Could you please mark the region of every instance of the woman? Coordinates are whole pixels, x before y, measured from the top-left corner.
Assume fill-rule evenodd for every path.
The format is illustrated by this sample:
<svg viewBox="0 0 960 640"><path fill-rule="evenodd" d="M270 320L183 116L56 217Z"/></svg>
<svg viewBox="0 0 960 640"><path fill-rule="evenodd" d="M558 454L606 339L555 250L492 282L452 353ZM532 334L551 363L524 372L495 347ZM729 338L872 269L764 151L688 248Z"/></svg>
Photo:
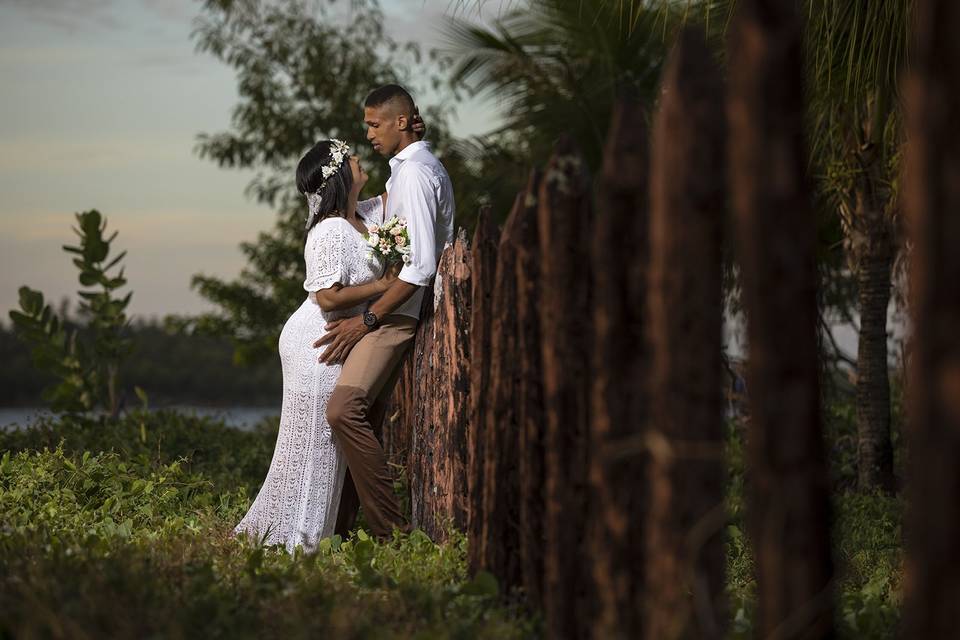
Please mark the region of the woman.
<svg viewBox="0 0 960 640"><path fill-rule="evenodd" d="M297 169L297 187L308 199L305 252L307 298L285 323L279 341L283 378L283 399L278 439L268 474L252 506L233 531L250 533L261 544L283 544L291 553L298 544L311 552L319 540L333 534L347 466L331 435L326 418L326 403L339 378L341 364L320 364L313 344L329 321L362 313L368 301L384 292L395 279L399 266L385 270L376 257L369 257L365 223L382 224L386 194L358 203L358 196L368 177L344 141L329 140L319 142L302 157Z"/></svg>

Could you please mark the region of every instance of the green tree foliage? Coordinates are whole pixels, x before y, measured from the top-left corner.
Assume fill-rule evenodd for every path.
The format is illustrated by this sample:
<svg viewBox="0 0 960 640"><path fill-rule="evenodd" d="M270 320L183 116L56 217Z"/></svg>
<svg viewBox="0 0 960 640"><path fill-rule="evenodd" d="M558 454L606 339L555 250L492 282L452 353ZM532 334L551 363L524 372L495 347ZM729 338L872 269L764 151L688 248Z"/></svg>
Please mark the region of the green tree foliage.
<svg viewBox="0 0 960 640"><path fill-rule="evenodd" d="M487 27L465 19L454 20L450 29L457 56L454 81L468 87L471 91L497 98L505 115L503 129L527 140L531 157L542 163L548 157L559 134L572 134L592 168L598 168L616 98L630 95L653 105L672 27L677 22L672 11L662 12L648 2L618 3L601 0L567 1L561 0L532 0L529 4L509 10Z"/></svg>
<svg viewBox="0 0 960 640"><path fill-rule="evenodd" d="M57 411L79 412L103 409L115 416L119 412L118 375L120 364L131 349L131 342L125 334L128 324L126 310L133 292L117 298L117 291L127 283L121 266L118 273L112 273L126 255L125 251L111 258L111 244L117 235L117 231L105 238L106 221L97 210L76 214L78 226L73 229L80 239L79 246L63 246L65 251L76 255L73 261L79 272L81 302L79 309L87 324L84 331L68 326L45 301L42 293L25 286L20 289L20 310L10 310L10 317L19 336L30 345L35 364L38 368L55 376L57 382L45 391L44 396Z"/></svg>
<svg viewBox="0 0 960 640"><path fill-rule="evenodd" d="M459 221L470 223L472 210L481 202L510 202L524 174L516 169L514 146L504 141L453 140L446 123L456 92L440 79L450 62L435 51L424 52L418 43L400 42L385 28L384 15L375 1L305 3L298 0L266 2L255 0L207 0L194 32L199 47L236 69L241 102L234 109L230 131L198 136L198 153L223 167L255 169L256 173L247 193L278 210L274 228L240 247L248 262L235 280L198 275L193 278L192 286L218 310L195 319L170 319L173 326L234 338L236 362L247 365L273 356L282 324L303 300L303 221L307 207L294 185L295 166L301 156L315 141L335 136L347 140L362 159L371 176L366 198L382 191L387 174L386 163L366 145L361 104L371 89L394 81L406 85L416 97L429 90L444 97L440 106L419 105L428 127L428 138L454 178ZM492 179L484 182L474 176L482 173Z"/></svg>

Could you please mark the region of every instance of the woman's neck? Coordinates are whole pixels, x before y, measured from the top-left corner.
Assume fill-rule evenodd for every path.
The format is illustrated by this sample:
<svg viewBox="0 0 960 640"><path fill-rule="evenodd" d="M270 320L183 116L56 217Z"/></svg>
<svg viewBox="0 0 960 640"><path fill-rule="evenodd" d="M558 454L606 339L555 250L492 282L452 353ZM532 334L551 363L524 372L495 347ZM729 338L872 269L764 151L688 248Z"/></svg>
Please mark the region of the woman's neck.
<svg viewBox="0 0 960 640"><path fill-rule="evenodd" d="M359 193L350 193L348 197L347 205L345 213L345 218L348 220L354 220L356 217L356 212Z"/></svg>

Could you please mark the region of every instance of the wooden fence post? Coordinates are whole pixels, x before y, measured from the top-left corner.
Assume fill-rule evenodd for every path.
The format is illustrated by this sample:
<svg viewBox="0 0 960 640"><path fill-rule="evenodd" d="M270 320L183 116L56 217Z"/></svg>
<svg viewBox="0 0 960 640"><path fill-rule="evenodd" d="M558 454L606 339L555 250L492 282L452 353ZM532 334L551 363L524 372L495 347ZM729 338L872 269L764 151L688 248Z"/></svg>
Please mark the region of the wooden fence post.
<svg viewBox="0 0 960 640"><path fill-rule="evenodd" d="M648 133L642 104L628 99L616 105L608 134L602 171L596 188L598 213L593 223L591 257L593 346L590 374L590 488L592 499L589 530L593 580L596 586L596 607L591 625L592 638L639 638L642 630L644 567L644 517L647 501L647 456L644 438L647 419L646 397L648 354L644 316L648 261Z"/></svg>
<svg viewBox="0 0 960 640"><path fill-rule="evenodd" d="M435 541L444 541L449 524L462 530L466 525L466 436L470 414L468 401L470 369L468 323L471 301L471 256L465 234L461 231L453 244L447 246L441 257L431 299L423 301L428 320L421 325L418 338L424 355L416 360L412 430L408 468L411 486L411 503L413 524L421 528Z"/></svg>
<svg viewBox="0 0 960 640"><path fill-rule="evenodd" d="M483 430L486 424L485 390L489 387L490 364L488 357L490 350L491 299L499 234L489 207L483 207L480 212L472 245L471 260L472 284L470 324L470 418L467 431L467 525L471 570L482 568L483 563L480 555L483 517L484 449Z"/></svg>
<svg viewBox="0 0 960 640"><path fill-rule="evenodd" d="M517 544L520 536L519 509L520 496L519 477L519 431L517 413L519 362L517 356L517 327L516 226L523 209L522 196L518 194L513 208L504 225L497 253L491 306L490 379L486 393L486 424L483 429L485 459L483 493L483 518L479 553L484 567L498 577L504 590L519 586L521 579Z"/></svg>
<svg viewBox="0 0 960 640"><path fill-rule="evenodd" d="M725 120L715 112L724 97L720 71L713 59L701 26L683 28L666 67L659 110L654 121L651 180L650 272L648 306L648 324L653 356L650 401L651 498L648 524L647 583L645 635L649 639L723 638L725 626L723 533L725 525L722 394L721 234L725 207Z"/></svg>
<svg viewBox="0 0 960 640"><path fill-rule="evenodd" d="M905 173L905 198L907 219L913 244L910 289L913 322L910 370L908 436L909 449L908 486L906 587L903 638L944 638L954 636L960 623L960 548L957 543L960 538L960 252L960 101L960 5L954 0L916 0L917 26L912 72L905 87L908 140Z"/></svg>
<svg viewBox="0 0 960 640"><path fill-rule="evenodd" d="M545 612L548 636L554 638L584 637L592 615L588 605L592 592L591 559L581 553L587 546L588 453L590 332L591 317L589 299L590 268L589 231L592 217L588 178L583 160L567 137L558 143L542 180L538 205L538 223L541 242L541 320L546 428L545 450L546 486Z"/></svg>
<svg viewBox="0 0 960 640"><path fill-rule="evenodd" d="M546 544L544 523L546 482L544 441L546 429L543 404L542 356L540 332L541 254L537 214L538 199L541 176L539 171L533 170L522 196L523 209L515 224L515 233L517 304L517 354L519 370L519 382L517 386L517 419L520 437L519 445L520 511L519 551L523 586L528 601L534 606L543 608L544 552Z"/></svg>
<svg viewBox="0 0 960 640"><path fill-rule="evenodd" d="M819 411L815 245L815 224L806 169L808 156L803 144L804 112L800 9L796 0L740 0L732 28L728 108L730 131L729 159L744 303L747 312L749 352L748 385L751 413L748 438L748 525L755 553L758 588L756 637L819 638L833 636L832 564L829 531L829 484Z"/></svg>

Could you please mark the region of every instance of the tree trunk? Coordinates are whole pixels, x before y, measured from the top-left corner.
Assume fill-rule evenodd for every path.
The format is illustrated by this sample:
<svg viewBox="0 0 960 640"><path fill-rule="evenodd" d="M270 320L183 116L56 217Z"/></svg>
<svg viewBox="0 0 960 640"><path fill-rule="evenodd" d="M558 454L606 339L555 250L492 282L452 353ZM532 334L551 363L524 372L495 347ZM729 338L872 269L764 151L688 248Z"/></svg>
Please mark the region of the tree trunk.
<svg viewBox="0 0 960 640"><path fill-rule="evenodd" d="M545 495L544 443L545 433L542 381L542 358L540 332L540 242L537 219L537 201L541 175L536 170L531 173L526 189L522 193L523 209L516 222L516 228L517 348L519 379L517 387L517 416L519 435L520 518L519 549L523 587L528 601L533 607L543 608L544 550L546 544L544 527Z"/></svg>
<svg viewBox="0 0 960 640"><path fill-rule="evenodd" d="M466 436L469 419L469 343L468 326L471 298L471 257L465 234L461 231L454 243L445 249L440 260L431 298L425 300L417 343L423 348L423 357L415 360L418 366L415 372L417 382L413 399L416 413L412 425L411 453L408 470L411 486L412 522L437 542L446 540L449 525L461 530L466 526Z"/></svg>
<svg viewBox="0 0 960 640"><path fill-rule="evenodd" d="M648 134L642 104L625 100L615 108L607 141L602 173L596 190L599 212L593 227L592 265L593 323L593 349L591 367L590 430L591 446L590 475L592 499L590 518L590 542L597 607L592 627L593 638L636 638L641 636L643 610L645 515L647 508L647 455L644 439L647 425L647 389L648 349L645 328L646 291L648 260Z"/></svg>
<svg viewBox="0 0 960 640"><path fill-rule="evenodd" d="M651 186L650 269L648 316L653 355L651 403L651 501L648 526L646 635L650 639L707 638L724 638L726 611L723 601L725 559L723 537L725 526L722 396L722 365L721 238L725 204L725 122L716 116L715 105L724 99L720 71L714 62L701 27L683 29L665 71L663 97L654 123Z"/></svg>
<svg viewBox="0 0 960 640"><path fill-rule="evenodd" d="M834 636L832 566L829 530L829 484L820 419L818 382L815 229L803 137L804 117L801 22L798 4L793 0L740 0L732 29L728 109L730 132L729 156L744 304L747 313L749 350L748 384L751 412L747 446L748 472L748 525L755 553L758 601L755 631L757 638L824 638Z"/></svg>
<svg viewBox="0 0 960 640"><path fill-rule="evenodd" d="M960 5L954 0L918 0L916 46L911 76L906 86L908 143L905 176L905 196L908 221L914 248L911 273L911 308L913 319L909 428L910 461L908 473L909 503L905 536L907 546L905 611L902 638L953 638L960 623L960 512L960 251L960 127L960 38Z"/></svg>
<svg viewBox="0 0 960 640"><path fill-rule="evenodd" d="M490 322L492 315L491 299L496 258L496 250L499 234L489 207L483 207L479 214L471 251L472 299L470 322L470 420L467 433L467 524L471 570L475 571L482 566L480 554L481 544L483 507L482 503L484 476L484 438L483 431L486 424L485 392L489 385Z"/></svg>
<svg viewBox="0 0 960 640"><path fill-rule="evenodd" d="M893 453L890 429L890 392L888 366L887 315L891 294L891 283L894 252L882 203L875 202L870 193L860 192L857 199L861 203L858 208L871 207L871 213L857 211L857 220L871 221L862 227L866 240L857 264L860 318L857 367L858 482L860 490L867 491L881 490L889 494L894 490Z"/></svg>
<svg viewBox="0 0 960 640"><path fill-rule="evenodd" d="M489 359L490 365L490 379L486 394L486 423L483 434L485 459L482 503L483 507L479 556L483 567L498 577L504 590L521 585L520 564L516 548L519 537L519 507L520 497L518 467L519 428L517 414L517 387L519 380L519 363L517 359L517 332L516 224L524 205L519 194L504 227L497 252L491 312L492 318Z"/></svg>
<svg viewBox="0 0 960 640"><path fill-rule="evenodd" d="M546 430L545 450L546 476L546 536L544 592L547 635L552 638L587 637L587 625L592 616L587 603L592 592L590 571L591 559L581 553L586 547L589 382L586 373L589 360L590 311L589 298L590 271L588 238L591 219L590 198L583 160L568 138L564 138L558 144L544 175L538 200L538 223L541 240L542 294L541 314Z"/></svg>

